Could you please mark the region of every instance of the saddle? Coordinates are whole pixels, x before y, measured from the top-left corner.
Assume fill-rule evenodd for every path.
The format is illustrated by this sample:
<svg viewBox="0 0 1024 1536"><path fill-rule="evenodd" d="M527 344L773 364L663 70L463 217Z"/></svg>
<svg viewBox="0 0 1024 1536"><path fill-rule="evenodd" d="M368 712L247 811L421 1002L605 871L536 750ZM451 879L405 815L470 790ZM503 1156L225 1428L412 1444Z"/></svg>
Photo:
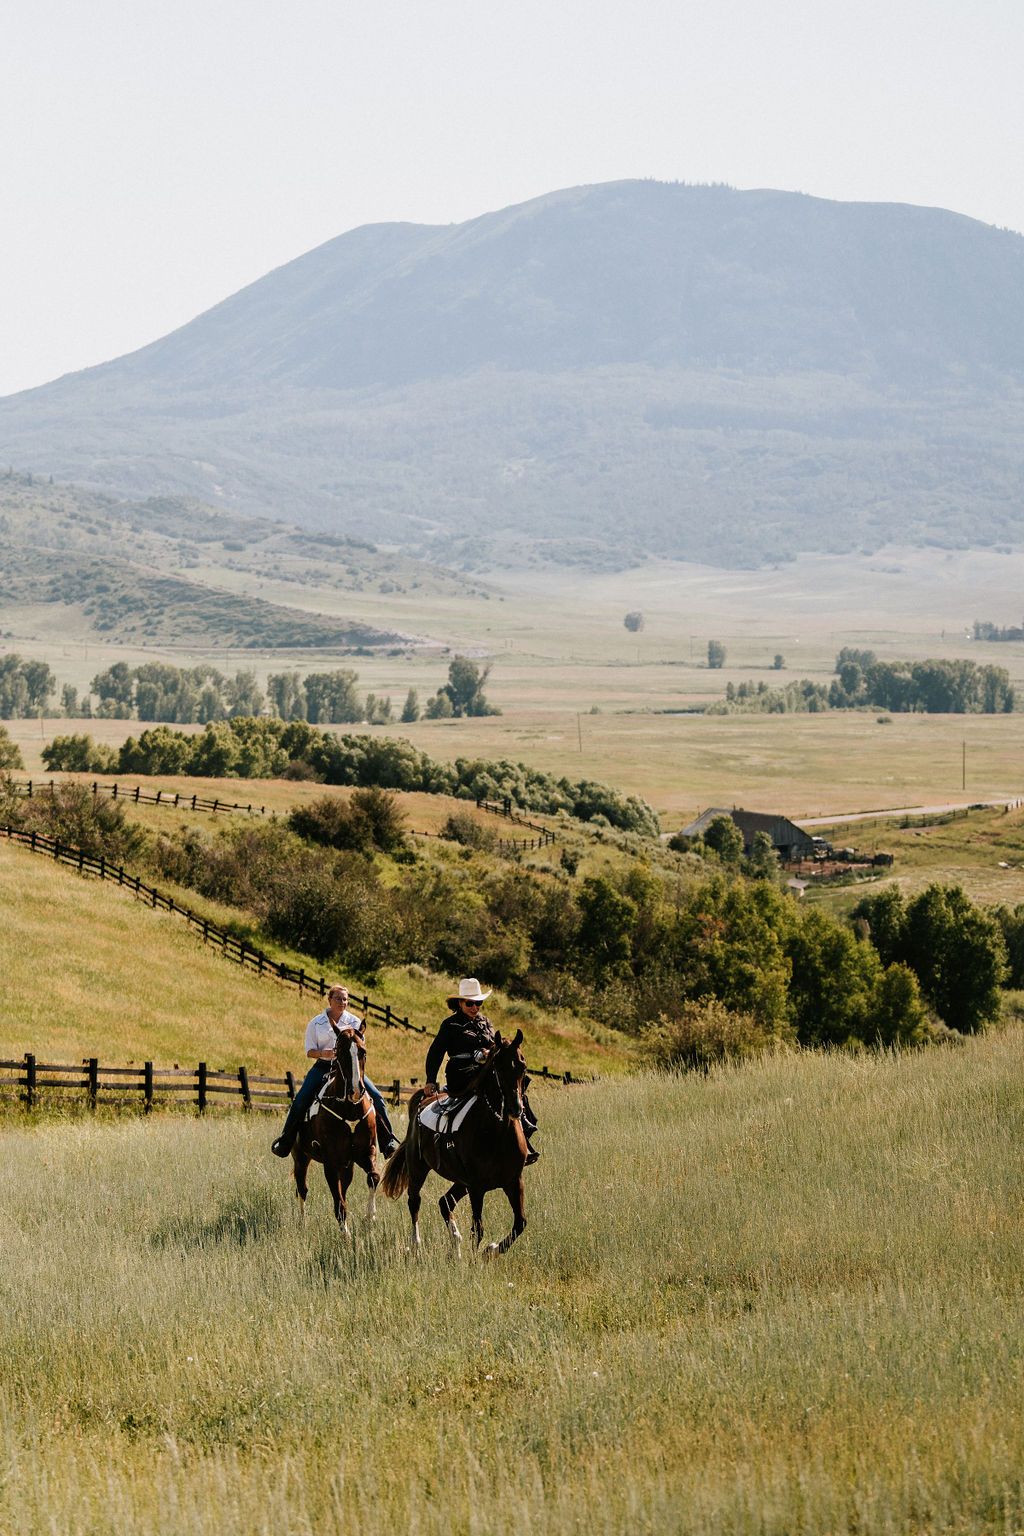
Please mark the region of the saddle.
<svg viewBox="0 0 1024 1536"><path fill-rule="evenodd" d="M421 1125L450 1143L453 1136L459 1129L470 1109L476 1101L477 1095L455 1097L445 1094L431 1100L419 1109L418 1118Z"/></svg>
<svg viewBox="0 0 1024 1536"><path fill-rule="evenodd" d="M312 1121L318 1114L330 1079L328 1078L323 1083L309 1107L306 1113L306 1121Z"/></svg>

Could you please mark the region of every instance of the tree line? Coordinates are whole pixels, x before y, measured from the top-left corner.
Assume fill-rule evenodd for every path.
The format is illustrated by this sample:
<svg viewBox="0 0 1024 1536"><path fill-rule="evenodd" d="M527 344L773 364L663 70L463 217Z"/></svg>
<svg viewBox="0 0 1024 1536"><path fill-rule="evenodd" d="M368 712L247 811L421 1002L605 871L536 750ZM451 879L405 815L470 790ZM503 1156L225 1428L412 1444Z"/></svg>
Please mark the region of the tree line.
<svg viewBox="0 0 1024 1536"><path fill-rule="evenodd" d="M80 697L74 685L63 685L59 710L65 718L110 718L179 724L207 723L269 713L284 721L303 720L315 724L386 724L396 718L391 697L358 693L358 673L347 668L301 675L297 670L270 674L264 691L253 669L238 670L232 677L209 665L181 668L159 662L132 666L119 661L92 678L89 691ZM417 689L410 687L398 717L404 724L425 718L458 718L501 713L487 699L485 689L491 669L458 655L449 663L448 678L421 710ZM0 658L0 718L22 718L48 712L58 683L49 665L10 653Z"/></svg>
<svg viewBox="0 0 1024 1536"><path fill-rule="evenodd" d="M419 791L478 799L509 799L522 810L556 814L562 811L575 818L655 837L659 830L658 817L643 798L627 795L596 781L561 778L515 761L459 757L452 764L433 759L406 739L319 731L307 721L242 717L208 723L200 733L186 733L162 724L127 739L118 750L97 745L88 735L58 736L41 752L48 771L245 778L289 778L318 780L326 784Z"/></svg>
<svg viewBox="0 0 1024 1536"><path fill-rule="evenodd" d="M928 660L917 662L880 662L873 651L843 648L836 657L836 677L829 686L805 679L774 689L763 681L727 685L725 698L706 707L707 714L816 712L834 709L873 708L895 713L1006 713L1015 709L1015 692L1006 669L992 665L980 665L967 660Z"/></svg>

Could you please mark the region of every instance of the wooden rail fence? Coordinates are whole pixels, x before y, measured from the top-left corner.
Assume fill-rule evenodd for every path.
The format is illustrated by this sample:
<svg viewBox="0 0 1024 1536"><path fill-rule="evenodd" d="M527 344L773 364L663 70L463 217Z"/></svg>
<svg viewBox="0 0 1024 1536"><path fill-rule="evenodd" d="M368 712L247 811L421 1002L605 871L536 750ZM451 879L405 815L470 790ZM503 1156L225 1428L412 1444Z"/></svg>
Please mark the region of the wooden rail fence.
<svg viewBox="0 0 1024 1536"><path fill-rule="evenodd" d="M224 957L260 977L296 987L301 994L308 991L325 998L330 984L323 976L312 976L304 970L274 960L245 940L237 937L102 856L97 857L35 831L25 831L5 825L0 827L0 836L88 875L115 882L152 907L180 915L204 942L219 948ZM360 996L350 989L350 1001L354 1008L389 1027L396 1027L424 1035L427 1029L396 1013L389 1004L380 1004L366 996Z"/></svg>
<svg viewBox="0 0 1024 1536"><path fill-rule="evenodd" d="M557 841L555 833L541 824L535 822L515 811L510 797L506 797L499 803L480 798L475 801L478 809L501 817L514 823L531 829L540 835L539 839L529 843L530 847L544 847ZM509 840L511 846L515 845L516 840ZM519 845L525 848L528 843L524 842Z"/></svg>
<svg viewBox="0 0 1024 1536"><path fill-rule="evenodd" d="M137 785L130 787L118 783L104 784L94 781L89 787L94 798L108 795L111 799L134 804L152 804L195 811L243 813L264 816L268 813L264 805L247 804L159 789L154 792ZM39 793L54 793L58 783L52 778L44 781L12 781L16 792L32 799Z"/></svg>
<svg viewBox="0 0 1024 1536"><path fill-rule="evenodd" d="M268 809L264 805L247 804L159 789L150 791L137 784L132 787L117 783L105 784L94 781L89 787L94 799L103 796L128 804L151 804L194 812L231 813L266 816ZM478 799L477 808L531 829L539 835L534 838L518 838L499 839L496 845L497 853L504 855L537 850L556 842L556 833L512 811L510 800L500 804ZM52 779L39 781L12 781L16 793L31 799L41 793L54 793L58 782ZM411 829L412 835L426 837L443 835Z"/></svg>
<svg viewBox="0 0 1024 1536"><path fill-rule="evenodd" d="M201 1115L207 1111L214 1095L222 1107L252 1110L280 1110L296 1096L295 1075L290 1071L281 1076L258 1075L241 1066L235 1071L212 1069L203 1061L194 1068L158 1067L148 1060L140 1066L104 1066L95 1058L86 1058L80 1063L40 1062L34 1053L26 1052L23 1057L0 1061L0 1097L17 1097L27 1110L38 1107L43 1089L85 1094L88 1107L94 1110L106 1094L106 1102L117 1106L125 1096L140 1095L144 1112L151 1112L161 1098L193 1104ZM417 1077L403 1083L399 1078L378 1086L394 1107L408 1101L419 1084ZM568 1083L579 1082L571 1073L554 1074L546 1066L532 1075L547 1081Z"/></svg>

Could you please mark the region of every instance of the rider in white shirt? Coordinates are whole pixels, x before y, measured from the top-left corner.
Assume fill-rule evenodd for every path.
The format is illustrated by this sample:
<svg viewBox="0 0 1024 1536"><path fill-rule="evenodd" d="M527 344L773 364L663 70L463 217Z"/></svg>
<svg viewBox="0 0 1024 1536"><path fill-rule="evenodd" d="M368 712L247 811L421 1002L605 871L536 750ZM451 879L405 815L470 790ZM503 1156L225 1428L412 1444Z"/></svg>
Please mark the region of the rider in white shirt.
<svg viewBox="0 0 1024 1536"><path fill-rule="evenodd" d="M305 1053L312 1063L290 1107L281 1133L272 1144L273 1153L281 1157L288 1156L299 1128L311 1104L327 1079L336 1046L334 1027L360 1029L362 1021L346 1009L349 995L345 987L338 985L329 988L326 1009L309 1021L305 1034ZM398 1145L383 1097L365 1073L363 1081L374 1106L378 1131L378 1143L383 1157L389 1157Z"/></svg>

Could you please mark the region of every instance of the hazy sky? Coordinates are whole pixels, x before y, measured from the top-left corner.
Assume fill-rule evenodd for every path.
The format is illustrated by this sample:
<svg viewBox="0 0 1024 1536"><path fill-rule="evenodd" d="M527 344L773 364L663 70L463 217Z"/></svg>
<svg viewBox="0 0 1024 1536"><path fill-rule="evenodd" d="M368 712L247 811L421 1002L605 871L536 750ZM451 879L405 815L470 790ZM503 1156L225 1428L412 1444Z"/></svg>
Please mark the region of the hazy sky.
<svg viewBox="0 0 1024 1536"><path fill-rule="evenodd" d="M377 220L456 221L564 186L638 176L776 187L832 197L942 205L989 222L1024 230L1023 0L501 0L62 0L0 0L0 132L2 180L0 395L122 353L165 333L272 268L355 225Z"/></svg>

